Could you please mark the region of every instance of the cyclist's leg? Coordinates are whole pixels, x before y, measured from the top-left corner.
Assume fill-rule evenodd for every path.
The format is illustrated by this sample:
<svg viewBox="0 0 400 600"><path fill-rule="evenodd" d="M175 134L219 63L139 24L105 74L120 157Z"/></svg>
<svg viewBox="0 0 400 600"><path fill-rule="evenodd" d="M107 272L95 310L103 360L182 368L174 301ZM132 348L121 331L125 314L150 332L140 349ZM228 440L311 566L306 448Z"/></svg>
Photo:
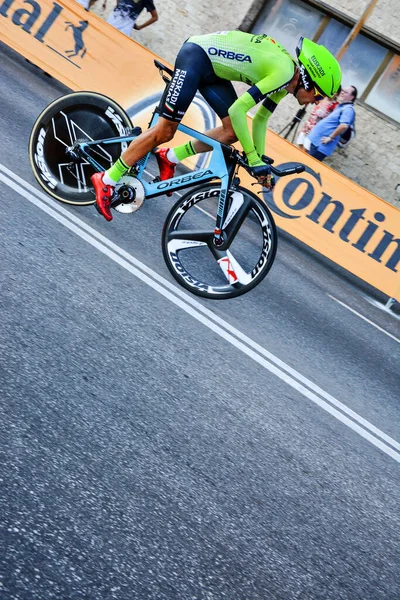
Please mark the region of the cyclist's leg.
<svg viewBox="0 0 400 600"><path fill-rule="evenodd" d="M164 102L160 109L160 118L155 126L147 130L133 140L127 149L122 155L123 162L130 167L133 165L155 147L172 139L181 120L186 112L202 82L205 78L210 76L210 68L213 74L211 62L202 48L196 44L187 42L182 46L175 62L174 73Z"/></svg>
<svg viewBox="0 0 400 600"><path fill-rule="evenodd" d="M176 59L174 74L168 89L168 93L163 104L160 108L161 120L173 123L177 126L189 107L197 91L206 85L206 81L215 81L216 79L211 62L205 51L195 43L187 42L182 47ZM176 165L184 158L196 153L190 141L182 151L182 158L172 153L173 161L169 160L168 155L171 151L167 148L159 148L155 153L159 168L161 181L174 176ZM172 136L167 139L159 139L156 145L160 145L172 138ZM167 125L163 125L164 130ZM224 139L229 137L225 135Z"/></svg>
<svg viewBox="0 0 400 600"><path fill-rule="evenodd" d="M238 98L231 81L220 79L213 72L202 79L199 90L202 95L221 120L222 125L213 129L206 131L206 135L223 143L228 144L233 144L238 140L232 126L231 120L228 114L229 108ZM168 153L167 158L175 162L181 161L198 153L209 151L213 148L198 140L192 141L173 149Z"/></svg>
<svg viewBox="0 0 400 600"><path fill-rule="evenodd" d="M147 153L157 146L173 139L179 123L168 120L162 117L160 117L157 122L156 125L145 131L132 141L128 147L121 156L122 160L130 167L134 165L139 160L144 157Z"/></svg>
<svg viewBox="0 0 400 600"><path fill-rule="evenodd" d="M115 185L127 171L150 151L154 148L171 140L175 133L178 125L190 104L200 84L203 68L208 71L210 62L203 49L192 43L184 43L176 59L174 72L165 101L161 109L160 117L155 126L145 131L131 142L128 147L112 167L104 173L97 173L91 178L96 194L96 205L100 213L108 220L112 220L111 207L111 200Z"/></svg>
<svg viewBox="0 0 400 600"><path fill-rule="evenodd" d="M215 80L201 87L199 90L202 95L221 120L222 126L206 131L206 135L223 143L228 144L232 144L237 141L237 137L233 129L231 121L228 112L230 107L238 98L231 81L219 79L215 77ZM203 152L211 149L210 147L199 141L197 141L193 144L197 152Z"/></svg>
<svg viewBox="0 0 400 600"><path fill-rule="evenodd" d="M98 210L108 221L112 221L111 204L111 199L113 195L115 186L128 170L150 151L157 146L169 141L173 138L178 126L178 122L173 122L160 117L155 126L147 130L134 139L118 160L104 173L95 173L91 178L92 183L96 194L96 206Z"/></svg>

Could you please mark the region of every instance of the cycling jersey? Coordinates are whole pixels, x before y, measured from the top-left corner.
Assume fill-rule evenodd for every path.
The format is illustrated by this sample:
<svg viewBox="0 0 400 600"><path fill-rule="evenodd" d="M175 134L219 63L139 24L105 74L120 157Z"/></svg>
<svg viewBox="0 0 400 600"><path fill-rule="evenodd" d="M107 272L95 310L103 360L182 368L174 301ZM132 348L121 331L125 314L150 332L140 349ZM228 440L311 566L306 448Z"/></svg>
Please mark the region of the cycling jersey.
<svg viewBox="0 0 400 600"><path fill-rule="evenodd" d="M198 89L220 118L230 116L234 130L247 155L256 149L260 157L264 152L267 121L279 102L288 92L284 89L294 77L296 62L278 42L266 35L258 35L237 31L230 31L190 37L181 49L177 58L174 75L162 114L166 118L175 121L180 121ZM246 113L262 99L263 103L253 119L252 137L248 129ZM230 81L243 81L251 87L238 98Z"/></svg>

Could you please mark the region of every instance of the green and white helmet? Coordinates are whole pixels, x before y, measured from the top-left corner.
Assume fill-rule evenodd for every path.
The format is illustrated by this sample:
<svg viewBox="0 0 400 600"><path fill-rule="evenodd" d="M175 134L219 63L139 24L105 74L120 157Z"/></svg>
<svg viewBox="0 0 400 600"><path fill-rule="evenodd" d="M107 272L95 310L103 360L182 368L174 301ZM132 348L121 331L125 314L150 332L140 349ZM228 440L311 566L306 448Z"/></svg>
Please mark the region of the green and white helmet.
<svg viewBox="0 0 400 600"><path fill-rule="evenodd" d="M331 97L340 90L342 75L339 63L326 47L317 44L306 38L301 37L296 50L303 87L308 91L314 87L324 96Z"/></svg>

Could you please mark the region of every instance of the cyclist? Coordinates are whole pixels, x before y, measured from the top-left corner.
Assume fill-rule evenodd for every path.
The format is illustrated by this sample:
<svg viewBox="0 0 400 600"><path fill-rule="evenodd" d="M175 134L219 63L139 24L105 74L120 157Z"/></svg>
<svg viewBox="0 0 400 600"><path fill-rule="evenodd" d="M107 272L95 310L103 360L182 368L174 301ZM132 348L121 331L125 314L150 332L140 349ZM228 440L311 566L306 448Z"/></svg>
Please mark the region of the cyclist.
<svg viewBox="0 0 400 600"><path fill-rule="evenodd" d="M97 173L91 178L96 194L97 209L108 221L112 220L110 205L115 185L124 174L139 160L154 148L172 140L179 124L198 90L221 119L222 125L205 133L209 136L225 144L232 144L239 140L246 155L253 176L269 190L274 184L269 166L261 160L264 151L267 121L280 101L290 92L302 106L314 102L322 96L332 97L339 90L341 82L341 72L339 64L326 48L305 38L300 38L296 51L297 63L277 41L266 35L255 35L235 30L191 37L184 43L178 54L171 83L157 123L133 140L118 160L104 173ZM173 177L177 162L197 153L211 150L208 145L197 140L172 149L162 148L156 151L161 180ZM251 87L238 98L231 81L243 81ZM251 135L247 122L247 112L262 100L261 105L253 119Z"/></svg>

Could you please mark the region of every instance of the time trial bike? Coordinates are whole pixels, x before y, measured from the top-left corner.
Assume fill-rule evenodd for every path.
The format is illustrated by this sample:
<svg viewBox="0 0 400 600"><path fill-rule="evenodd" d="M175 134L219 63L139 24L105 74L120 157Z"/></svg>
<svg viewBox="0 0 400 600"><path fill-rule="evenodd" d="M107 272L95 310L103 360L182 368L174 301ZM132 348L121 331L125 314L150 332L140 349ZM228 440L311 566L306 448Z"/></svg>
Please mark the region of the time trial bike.
<svg viewBox="0 0 400 600"><path fill-rule="evenodd" d="M180 123L178 130L209 145L212 149L210 160L206 167L178 175L163 181L149 173L148 166L152 153L145 155L116 185L111 207L121 213L133 213L143 205L144 201L168 193L190 188L172 207L166 219L162 233L162 251L168 269L179 283L194 294L211 299L227 299L246 293L260 283L269 271L275 258L277 247L277 231L272 215L265 202L240 184L239 172L240 166L251 173L245 157L240 152ZM93 205L95 198L90 179L92 173L106 171L142 129L133 126L130 118L121 106L106 96L92 92L74 92L55 100L42 112L34 123L29 142L29 156L34 175L46 192L59 201L76 206ZM169 68L154 60L166 85L162 98L153 112L149 127L156 123L173 72ZM280 170L273 168L271 159L264 157L275 176L280 177L305 171L303 164Z"/></svg>

